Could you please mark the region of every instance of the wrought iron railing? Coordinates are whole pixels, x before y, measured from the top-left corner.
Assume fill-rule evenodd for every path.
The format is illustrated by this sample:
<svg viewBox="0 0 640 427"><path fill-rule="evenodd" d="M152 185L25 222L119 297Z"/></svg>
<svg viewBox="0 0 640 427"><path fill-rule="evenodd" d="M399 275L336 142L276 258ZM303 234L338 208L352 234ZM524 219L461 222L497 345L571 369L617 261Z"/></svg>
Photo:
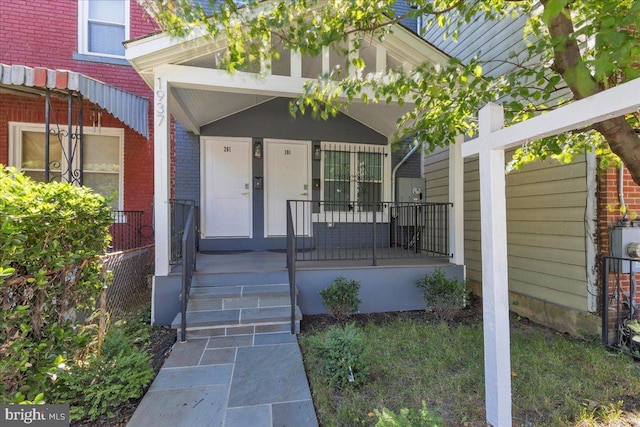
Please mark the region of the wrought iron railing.
<svg viewBox="0 0 640 427"><path fill-rule="evenodd" d="M177 265L182 258L182 238L186 225L187 218L190 208L193 206L195 210L194 226L196 227L196 248L198 247L198 243L197 235L199 219L199 211L195 202L191 200L171 199L169 202L170 206L171 232L170 263Z"/></svg>
<svg viewBox="0 0 640 427"><path fill-rule="evenodd" d="M112 239L108 252L112 252L123 251L141 247L142 245L142 234L141 236L143 211L112 211L113 222L109 229Z"/></svg>
<svg viewBox="0 0 640 427"><path fill-rule="evenodd" d="M287 219L287 237L286 241L287 259L287 263L290 295L291 315L291 334L296 335L296 330L295 324L296 320L296 268L295 264L296 260L295 253L296 255L296 241L291 208L291 204L287 203L286 211Z"/></svg>
<svg viewBox="0 0 640 427"><path fill-rule="evenodd" d="M635 359L640 359L640 314L639 307L640 299L638 293L638 274L640 274L640 261L636 259L609 257L604 257L601 264L602 292L601 306L602 314L602 341L606 347L618 349L630 353Z"/></svg>
<svg viewBox="0 0 640 427"><path fill-rule="evenodd" d="M187 323L186 314L193 274L196 269L196 256L198 236L197 235L197 207L194 201L176 200L171 200L172 214L172 250L171 248L172 258L176 255L180 256L182 268L181 307L181 334L180 338L181 342L186 342L186 331ZM174 243L177 247L177 241L179 241L179 251L174 247Z"/></svg>
<svg viewBox="0 0 640 427"><path fill-rule="evenodd" d="M364 202L342 201L337 202L315 201L292 201L288 202L288 211L291 215L291 229L288 228L288 240L294 240L295 248L293 255L296 261L353 260L371 260L372 265L376 265L379 259L428 257L451 257L449 234L450 203L386 202Z"/></svg>

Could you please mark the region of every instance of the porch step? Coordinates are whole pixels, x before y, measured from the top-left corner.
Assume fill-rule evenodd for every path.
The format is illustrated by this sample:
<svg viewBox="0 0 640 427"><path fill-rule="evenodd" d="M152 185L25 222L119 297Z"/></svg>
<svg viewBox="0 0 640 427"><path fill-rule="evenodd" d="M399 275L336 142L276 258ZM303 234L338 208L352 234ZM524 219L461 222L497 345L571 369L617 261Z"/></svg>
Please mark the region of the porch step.
<svg viewBox="0 0 640 427"><path fill-rule="evenodd" d="M268 284L263 285L196 287L191 289L187 311L187 338L198 338L218 336L245 335L280 332L291 332L291 314L289 290L289 284ZM180 338L181 313L178 313L171 326L177 329ZM300 310L296 306L296 314L295 331L299 333L300 321L302 316Z"/></svg>

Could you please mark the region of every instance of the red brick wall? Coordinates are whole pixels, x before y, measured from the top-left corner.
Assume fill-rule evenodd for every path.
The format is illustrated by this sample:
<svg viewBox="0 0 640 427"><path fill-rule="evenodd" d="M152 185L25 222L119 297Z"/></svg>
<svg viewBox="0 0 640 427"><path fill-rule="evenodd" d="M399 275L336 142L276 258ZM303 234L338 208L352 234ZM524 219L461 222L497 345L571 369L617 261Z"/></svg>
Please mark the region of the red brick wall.
<svg viewBox="0 0 640 427"><path fill-rule="evenodd" d="M151 141L143 137L127 127L124 127L124 210L142 210L145 235L149 237L142 243L152 243L151 227L153 214L152 210L153 194L153 146ZM8 149L9 143L8 122L45 123L45 97L36 98L0 93L0 164L8 164ZM67 101L53 98L52 107L52 117L58 118L58 123L66 127L67 119ZM106 127L123 128L122 123L110 114L102 113L101 126ZM84 106L83 122L86 127L92 127L91 110L92 105L86 100ZM75 124L78 112L78 105L74 104L73 115Z"/></svg>
<svg viewBox="0 0 640 427"><path fill-rule="evenodd" d="M611 168L599 173L598 180L598 202L597 207L598 229L598 244L599 254L604 257L610 255L610 227L617 225L622 217L620 210L618 190L618 169ZM614 341L616 326L615 327L617 307L622 307L621 317L625 318L628 312L624 304L630 291L630 274L618 274L614 271L610 271L608 285L609 289L606 295L600 293L607 303L609 316L609 339ZM624 201L631 215L640 214L640 186L634 183L629 174L625 169L623 180ZM640 297L636 292L635 301L640 304ZM636 275L636 279L640 281L640 275ZM640 318L637 312L635 318Z"/></svg>
<svg viewBox="0 0 640 427"><path fill-rule="evenodd" d="M124 154L124 210L144 210L145 235L151 237L142 243L150 243L154 238L151 230L153 198L153 92L130 66L74 60L72 55L78 51L78 0L12 0L0 2L0 15L2 19L0 26L0 63L11 65L22 65L75 71L117 87L150 99L149 108L150 138L146 139L130 129L114 117L104 112L102 116L102 127L125 128ZM44 123L45 98L34 98L0 93L0 164L8 164L8 125L9 121ZM157 25L138 4L136 0L130 0L130 38L137 38L158 30ZM54 108L59 122L66 123L67 117L66 103L55 99ZM91 126L91 105L86 101L84 119L85 126ZM55 27L50 26L55 21Z"/></svg>

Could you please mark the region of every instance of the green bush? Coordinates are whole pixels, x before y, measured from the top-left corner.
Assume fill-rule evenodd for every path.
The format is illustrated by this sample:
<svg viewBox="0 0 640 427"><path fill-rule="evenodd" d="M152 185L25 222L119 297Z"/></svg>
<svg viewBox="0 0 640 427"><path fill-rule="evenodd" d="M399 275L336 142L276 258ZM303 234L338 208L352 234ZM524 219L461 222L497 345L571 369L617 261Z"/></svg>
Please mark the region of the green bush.
<svg viewBox="0 0 640 427"><path fill-rule="evenodd" d="M349 315L358 311L361 301L358 297L360 286L360 282L353 280L348 280L342 276L335 279L329 288L320 290L323 305L327 308L328 312L340 322L344 321Z"/></svg>
<svg viewBox="0 0 640 427"><path fill-rule="evenodd" d="M71 404L70 419L88 418L94 420L104 414L112 416L112 410L128 400L140 397L155 374L150 364L150 355L142 346L131 343L136 342L143 344L149 337L148 327L132 328L125 324L119 324L110 328L99 353L89 355L86 359L61 369L58 373L52 395L53 401Z"/></svg>
<svg viewBox="0 0 640 427"><path fill-rule="evenodd" d="M312 336L309 341L311 354L317 361L317 367L330 384L337 388L342 388L350 384L358 386L365 382L368 369L368 365L366 361L366 348L363 334L354 324L352 323L342 326L334 326L329 329L324 336Z"/></svg>
<svg viewBox="0 0 640 427"><path fill-rule="evenodd" d="M456 278L449 279L442 270L438 269L416 281L416 285L422 290L427 309L431 309L439 320L445 320L450 319L454 312L460 308L466 306L467 296L467 292L466 283Z"/></svg>
<svg viewBox="0 0 640 427"><path fill-rule="evenodd" d="M426 404L423 400L421 409L409 409L405 408L401 409L398 414L384 407L382 411L374 410L374 413L378 419L374 427L414 427L418 426L425 427L436 427L444 425L442 419L426 407Z"/></svg>
<svg viewBox="0 0 640 427"><path fill-rule="evenodd" d="M52 385L52 379L61 364L82 354L94 340L96 330L77 321L79 312L92 312L101 288L100 269L95 257L104 253L109 242L108 228L112 221L109 207L103 197L95 194L86 188L75 187L67 183L37 183L14 169L4 169L0 164L0 302L0 390L3 403L40 400L45 399Z"/></svg>

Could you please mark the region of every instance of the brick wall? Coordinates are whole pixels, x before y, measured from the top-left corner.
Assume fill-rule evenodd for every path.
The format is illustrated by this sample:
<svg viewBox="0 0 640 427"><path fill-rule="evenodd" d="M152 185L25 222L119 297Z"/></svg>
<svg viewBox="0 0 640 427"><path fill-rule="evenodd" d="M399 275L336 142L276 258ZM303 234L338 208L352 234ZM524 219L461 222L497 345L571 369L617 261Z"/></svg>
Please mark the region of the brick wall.
<svg viewBox="0 0 640 427"><path fill-rule="evenodd" d="M598 234L598 251L601 256L610 255L610 229L619 223L622 217L618 192L618 170L613 167L599 173L598 177L597 204ZM626 318L628 314L628 300L632 299L640 305L640 299L637 292L631 285L630 274L619 272L623 269L619 268L609 272L608 291L605 296L601 285L601 296L606 303L609 318L608 333L611 344L615 340L616 320ZM625 169L623 181L624 200L631 217L640 213L640 186L634 183L629 174ZM640 279L640 275L636 274L636 282ZM637 312L635 317L640 318Z"/></svg>
<svg viewBox="0 0 640 427"><path fill-rule="evenodd" d="M175 128L176 135L175 142L175 163L176 167L175 186L175 198L191 200L198 202L200 197L200 148L198 136L185 130L181 125L177 124Z"/></svg>
<svg viewBox="0 0 640 427"><path fill-rule="evenodd" d="M152 210L153 186L153 150L152 139L146 139L127 127L124 127L124 210L140 210L144 211L143 218L144 234L147 238L142 243L150 243L153 238L151 227L153 214ZM19 122L43 124L45 120L45 102L44 97L36 98L0 93L0 164L8 164L8 149L9 145L8 122ZM65 128L67 127L67 100L52 98L51 124L56 123L53 118L57 118L57 122ZM101 120L101 127L123 128L122 123L110 114L103 113ZM92 127L91 110L92 105L85 101L84 108L83 122L85 127ZM74 104L73 115L75 124L78 111L78 105Z"/></svg>

